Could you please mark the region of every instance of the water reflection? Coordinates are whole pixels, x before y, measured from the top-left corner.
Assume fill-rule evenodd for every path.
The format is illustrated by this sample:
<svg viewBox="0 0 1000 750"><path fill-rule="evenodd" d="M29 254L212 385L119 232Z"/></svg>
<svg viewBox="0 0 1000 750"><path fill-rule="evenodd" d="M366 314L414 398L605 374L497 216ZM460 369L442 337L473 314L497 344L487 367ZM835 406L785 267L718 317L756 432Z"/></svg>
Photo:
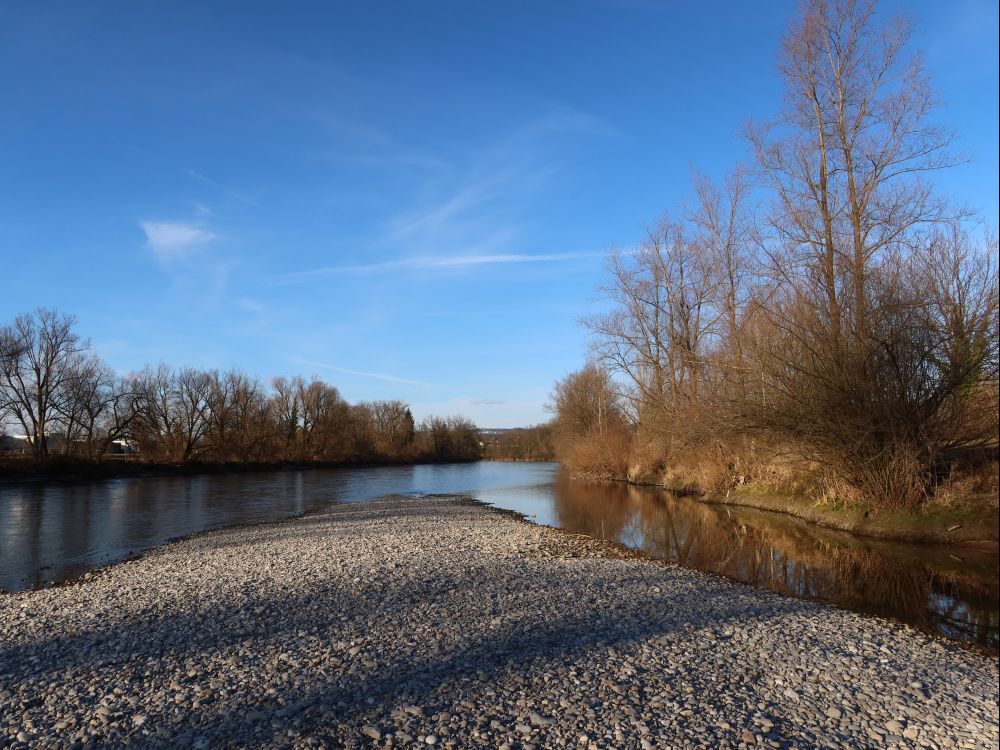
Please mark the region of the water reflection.
<svg viewBox="0 0 1000 750"><path fill-rule="evenodd" d="M74 578L83 571L165 543L172 538L230 524L267 521L308 512L335 502L355 502L386 494L469 493L495 505L524 513L536 521L596 537L616 540L650 555L796 596L826 601L851 610L892 617L930 631L996 649L1000 643L997 545L946 547L879 542L820 528L783 515L698 502L654 488L570 480L553 464L482 462L474 464L303 471L180 477L132 478L82 484L0 485L0 589L15 591Z"/></svg>
<svg viewBox="0 0 1000 750"><path fill-rule="evenodd" d="M282 481L269 481L268 492L250 503L240 492L228 493L225 487L211 487L207 477L169 477L145 479L126 479L78 485L49 485L37 484L0 488L0 589L15 591L71 579L88 569L162 544L173 538L227 524L271 519L302 512L305 508L301 494L282 489Z"/></svg>
<svg viewBox="0 0 1000 750"><path fill-rule="evenodd" d="M525 484L550 486L555 464L513 464L481 462L473 464L457 464L120 479L79 484L57 483L0 484L0 590L15 591L73 579L86 570L161 545L171 539L226 525L270 521L319 509L335 502L355 502L387 494L474 493L495 488L516 488Z"/></svg>
<svg viewBox="0 0 1000 750"><path fill-rule="evenodd" d="M821 528L784 515L700 502L657 489L616 484L573 481L559 474L554 481L553 499L556 524L572 531L620 542L655 557L795 596L826 601L848 609L897 619L921 628L995 649L1000 645L1000 624L996 545L948 547L881 542Z"/></svg>

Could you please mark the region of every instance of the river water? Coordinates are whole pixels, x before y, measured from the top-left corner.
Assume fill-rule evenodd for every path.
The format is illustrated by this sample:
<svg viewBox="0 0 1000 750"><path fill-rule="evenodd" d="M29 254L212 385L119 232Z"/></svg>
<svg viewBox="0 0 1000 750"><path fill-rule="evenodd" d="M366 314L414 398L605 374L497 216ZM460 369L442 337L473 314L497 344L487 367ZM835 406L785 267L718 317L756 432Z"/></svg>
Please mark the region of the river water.
<svg viewBox="0 0 1000 750"><path fill-rule="evenodd" d="M331 503L356 502L391 493L410 494L467 493L496 506L522 512L536 522L622 543L655 557L794 596L825 601L847 609L888 617L946 636L996 650L1000 644L997 544L940 546L884 542L824 529L781 514L701 502L654 488L570 480L552 463L480 463L116 479L84 483L0 484L0 589L12 592L70 580L92 568L123 559L177 537L232 524L269 521L320 509Z"/></svg>

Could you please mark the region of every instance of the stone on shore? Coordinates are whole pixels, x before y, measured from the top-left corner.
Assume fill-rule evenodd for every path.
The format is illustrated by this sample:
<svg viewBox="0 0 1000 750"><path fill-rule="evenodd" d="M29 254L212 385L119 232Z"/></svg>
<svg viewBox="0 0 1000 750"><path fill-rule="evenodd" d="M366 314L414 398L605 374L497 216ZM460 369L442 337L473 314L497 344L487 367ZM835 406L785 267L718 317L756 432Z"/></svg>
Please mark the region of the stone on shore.
<svg viewBox="0 0 1000 750"><path fill-rule="evenodd" d="M896 624L743 586L703 573L639 558L611 545L524 522L505 513L459 498L387 498L333 509L290 522L221 530L173 543L67 586L0 596L0 747L252 747L337 748L442 746L446 748L877 747L996 747L998 743L998 661Z"/></svg>

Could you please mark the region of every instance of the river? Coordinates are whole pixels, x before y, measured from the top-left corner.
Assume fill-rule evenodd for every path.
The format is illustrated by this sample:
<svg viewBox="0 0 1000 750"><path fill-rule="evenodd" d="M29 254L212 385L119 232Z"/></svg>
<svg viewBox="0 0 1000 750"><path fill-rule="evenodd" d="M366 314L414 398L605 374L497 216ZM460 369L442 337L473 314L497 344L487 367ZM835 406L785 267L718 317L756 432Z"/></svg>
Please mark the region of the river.
<svg viewBox="0 0 1000 750"><path fill-rule="evenodd" d="M357 502L387 494L469 494L499 507L522 512L536 522L619 542L654 557L802 598L815 599L860 612L893 618L924 630L996 650L1000 644L1000 600L997 545L935 545L883 542L821 528L784 515L730 506L707 504L656 488L570 480L555 464L490 462L479 463L113 479L99 482L0 484L0 589L11 592L72 580L89 569L123 559L182 536L228 525L270 521L318 510L331 503Z"/></svg>

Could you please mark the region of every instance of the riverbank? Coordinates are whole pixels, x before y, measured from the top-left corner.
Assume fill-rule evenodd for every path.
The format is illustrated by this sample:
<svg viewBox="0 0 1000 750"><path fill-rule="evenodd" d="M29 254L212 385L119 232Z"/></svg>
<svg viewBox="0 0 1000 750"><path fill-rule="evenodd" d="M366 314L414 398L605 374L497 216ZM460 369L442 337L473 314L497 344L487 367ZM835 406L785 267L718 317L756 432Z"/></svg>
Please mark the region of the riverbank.
<svg viewBox="0 0 1000 750"><path fill-rule="evenodd" d="M526 523L513 515L456 498L388 499L342 506L287 522L208 532L107 568L76 584L0 597L0 745L58 748L80 744L211 747L226 744L280 747L527 747L831 746L882 747L892 743L945 747L995 746L998 740L998 661L891 623L742 586L713 576L639 558L613 545Z"/></svg>
<svg viewBox="0 0 1000 750"><path fill-rule="evenodd" d="M783 493L749 484L723 491L706 492L696 487L661 482L652 477L616 478L594 478L582 473L578 477L591 481L609 481L641 486L658 487L676 494L692 497L707 503L746 507L789 515L817 525L850 533L859 536L892 541L937 544L995 544L1000 542L1000 509L995 492L979 495L964 502L948 503L934 499L917 509L896 508L878 509L819 501L803 493Z"/></svg>
<svg viewBox="0 0 1000 750"><path fill-rule="evenodd" d="M723 493L702 495L701 499L707 502L748 507L791 515L818 525L848 532L855 535L894 541L939 544L952 544L997 543L1000 539L1000 510L985 499L979 503L964 505L949 505L933 501L926 506L916 510L900 509L875 510L817 501L801 495L785 495L745 488Z"/></svg>

